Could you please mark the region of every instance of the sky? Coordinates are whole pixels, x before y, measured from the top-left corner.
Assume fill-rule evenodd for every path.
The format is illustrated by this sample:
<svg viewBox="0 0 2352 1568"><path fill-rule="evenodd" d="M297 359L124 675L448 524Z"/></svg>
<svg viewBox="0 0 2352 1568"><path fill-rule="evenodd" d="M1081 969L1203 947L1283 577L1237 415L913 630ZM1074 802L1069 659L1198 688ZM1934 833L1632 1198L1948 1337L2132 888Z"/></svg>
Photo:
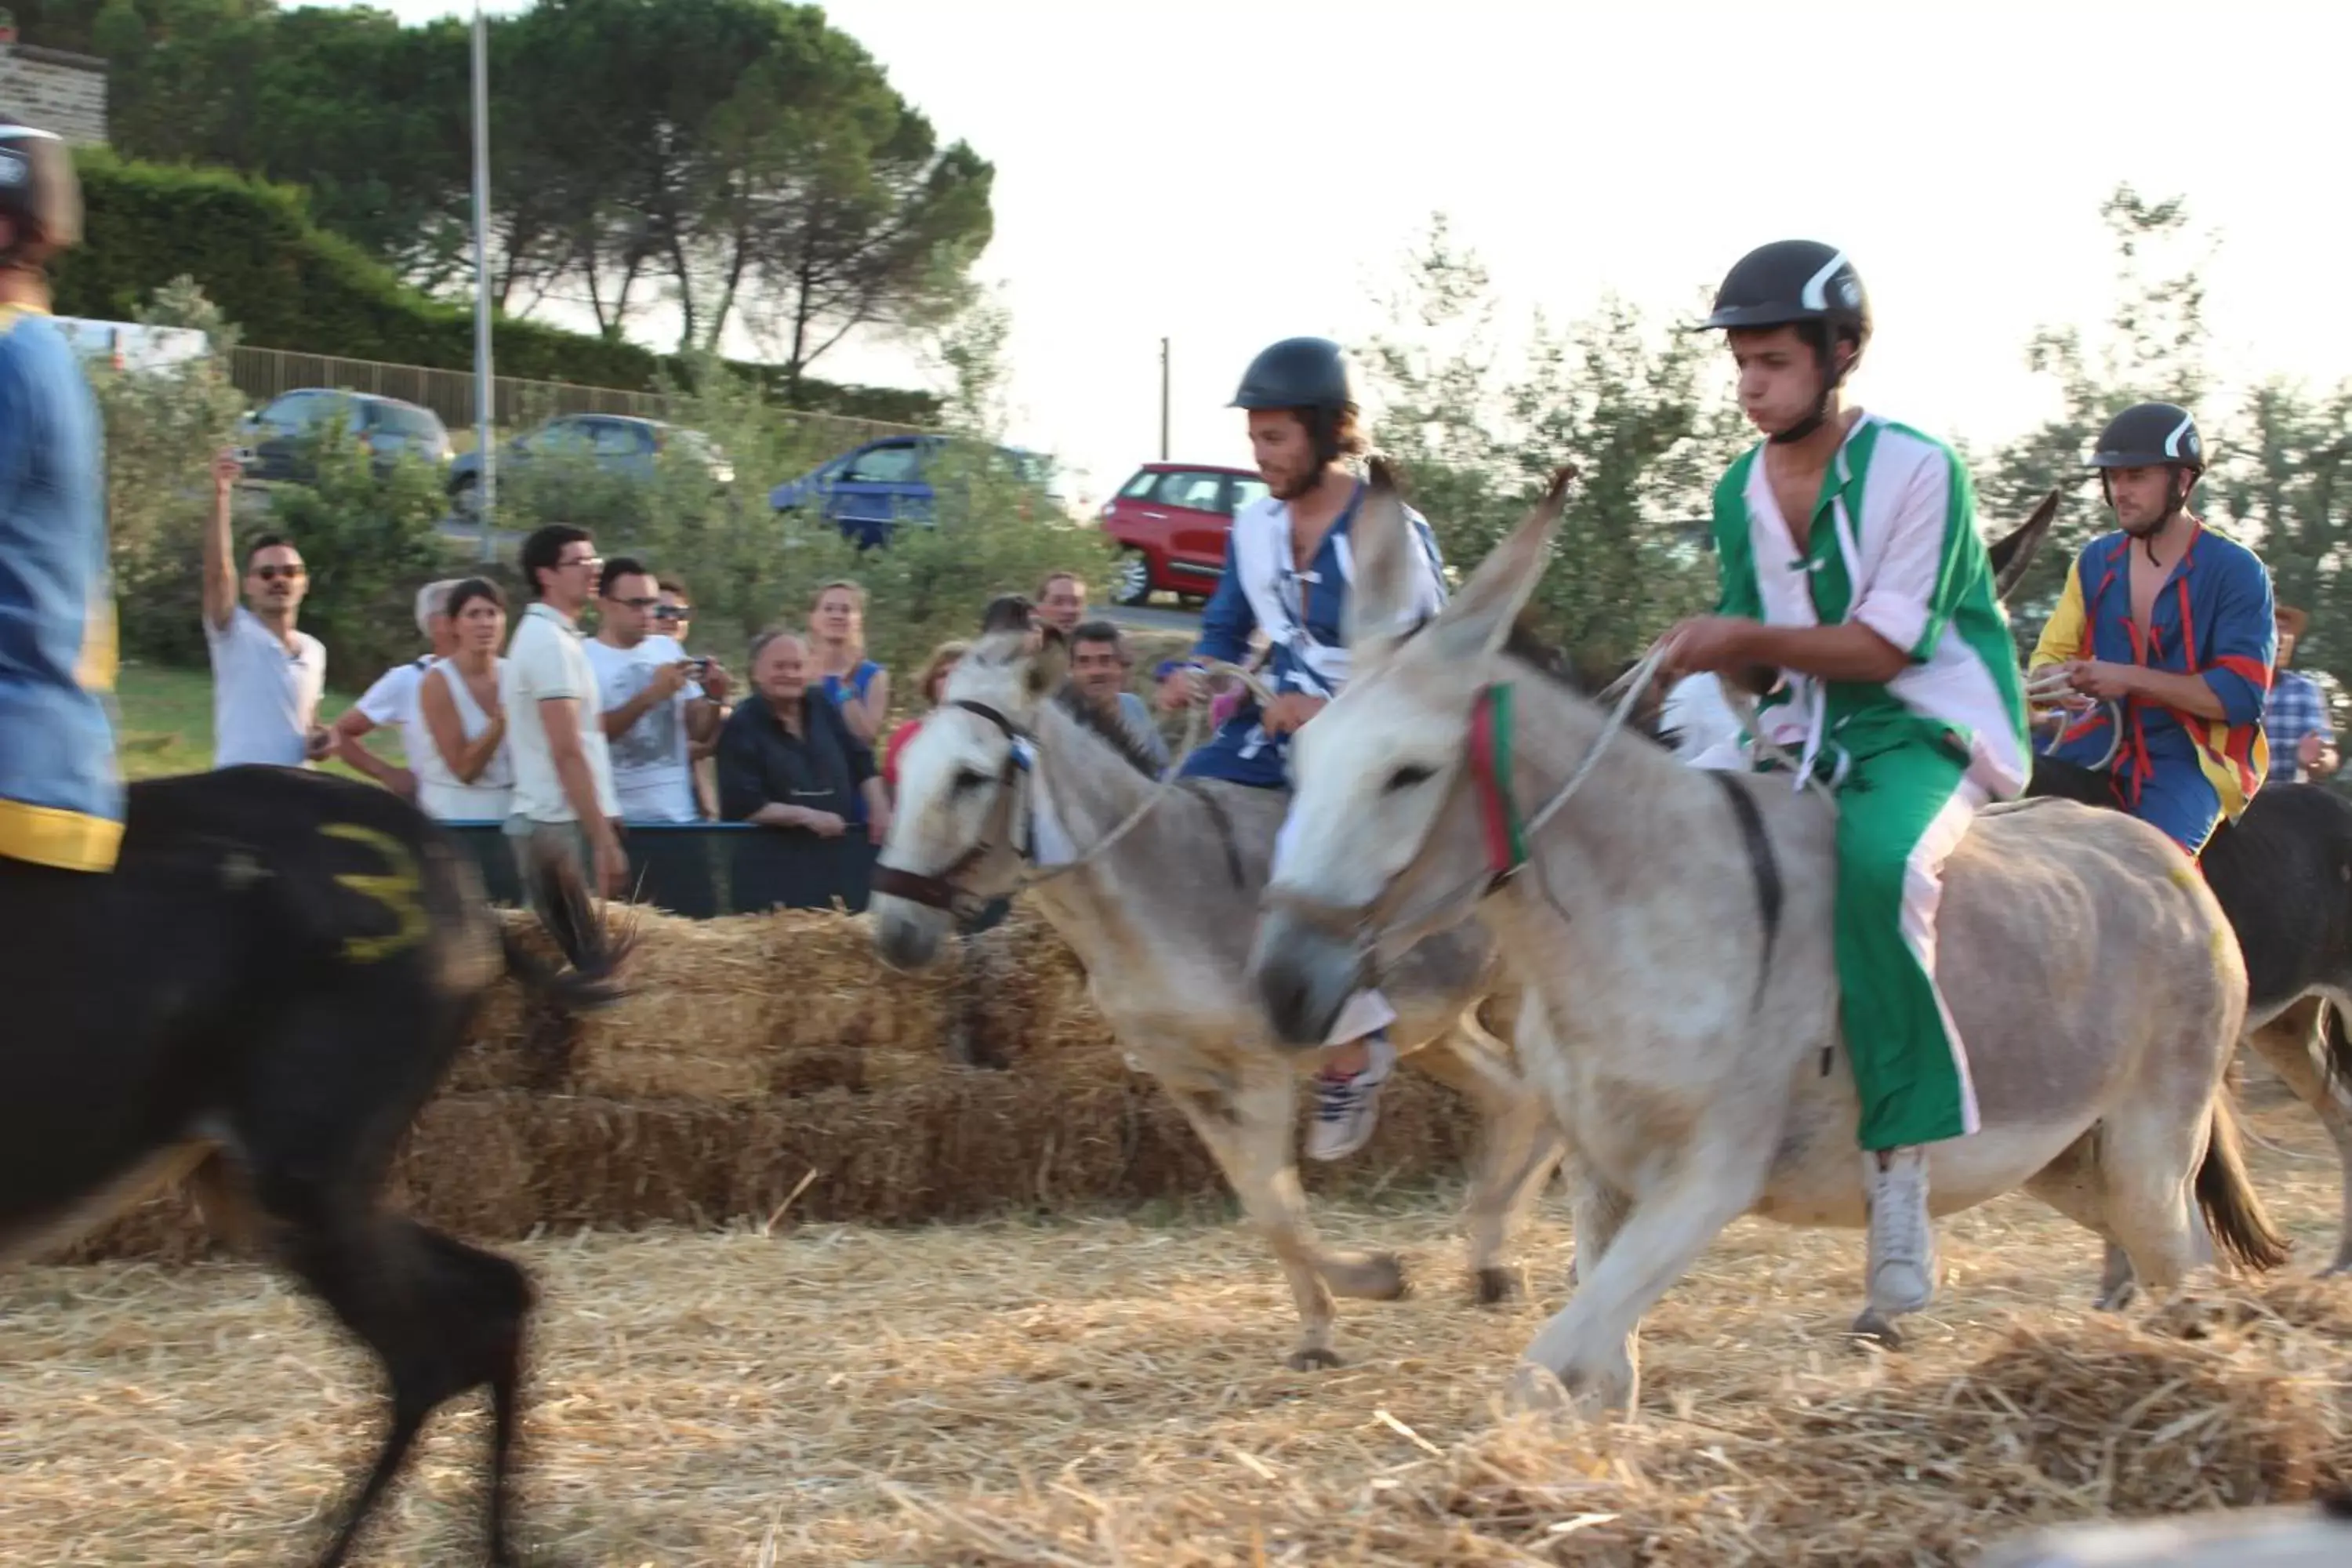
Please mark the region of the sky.
<svg viewBox="0 0 2352 1568"><path fill-rule="evenodd" d="M2206 271L2217 368L2231 384L2278 373L2332 384L2352 368L2352 312L2340 309L2352 226L2339 174L2342 64L2352 43L2352 5L2048 0L1813 7L1644 0L1641 4L1227 0L1148 6L1114 0L845 0L824 7L948 140L963 139L995 164L995 237L978 267L1013 316L1010 437L1075 464L1099 496L1160 451L1160 340L1170 340L1171 457L1245 464L1242 416L1223 406L1251 354L1279 336L1316 332L1359 343L1383 325L1381 300L1435 211L1486 264L1507 310L1573 320L1614 292L1663 321L1681 315L1748 247L1779 237L1823 238L1848 251L1872 295L1877 331L1855 394L1865 405L1935 433L1988 446L2031 426L2054 405L2023 353L2037 327L2103 321L2113 296L2114 258L2097 210L2119 180L2154 199L2179 195L2221 247ZM818 363L825 378L924 384L927 367L899 346L852 342ZM448 0L374 0L411 22L457 10Z"/></svg>

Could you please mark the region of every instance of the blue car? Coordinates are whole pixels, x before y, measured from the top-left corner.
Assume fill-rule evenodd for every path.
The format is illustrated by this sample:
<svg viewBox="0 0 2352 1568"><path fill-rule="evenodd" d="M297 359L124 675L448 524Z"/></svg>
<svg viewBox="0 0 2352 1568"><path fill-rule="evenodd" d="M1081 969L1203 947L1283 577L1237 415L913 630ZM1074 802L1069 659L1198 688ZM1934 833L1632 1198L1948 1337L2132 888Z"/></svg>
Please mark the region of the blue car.
<svg viewBox="0 0 2352 1568"><path fill-rule="evenodd" d="M936 521L936 495L927 471L950 446L948 437L927 434L886 437L859 446L797 479L777 485L770 493L771 507L777 511L808 511L834 523L861 549L880 546L902 521L929 526ZM1050 458L1014 447L994 447L993 457L1008 476L1058 501L1057 479Z"/></svg>

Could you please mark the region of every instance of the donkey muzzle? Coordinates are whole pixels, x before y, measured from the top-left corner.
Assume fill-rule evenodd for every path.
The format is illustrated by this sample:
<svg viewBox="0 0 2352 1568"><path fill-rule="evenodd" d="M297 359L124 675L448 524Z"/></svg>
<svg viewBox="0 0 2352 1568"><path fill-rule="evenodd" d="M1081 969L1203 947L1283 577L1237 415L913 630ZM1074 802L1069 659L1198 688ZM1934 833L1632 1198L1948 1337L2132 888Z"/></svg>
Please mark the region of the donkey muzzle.
<svg viewBox="0 0 2352 1568"><path fill-rule="evenodd" d="M1250 958L1249 979L1278 1042L1290 1049L1311 1049L1324 1045L1349 999L1362 987L1368 961L1359 943L1351 937L1279 905L1263 912Z"/></svg>

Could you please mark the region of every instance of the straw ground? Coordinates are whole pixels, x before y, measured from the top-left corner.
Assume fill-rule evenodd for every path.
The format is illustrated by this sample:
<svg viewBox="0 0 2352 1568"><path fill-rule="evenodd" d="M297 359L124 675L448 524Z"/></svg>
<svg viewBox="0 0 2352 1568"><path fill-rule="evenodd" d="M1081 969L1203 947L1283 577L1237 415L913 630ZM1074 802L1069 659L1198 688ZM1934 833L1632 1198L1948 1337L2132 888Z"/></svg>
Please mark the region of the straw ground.
<svg viewBox="0 0 2352 1568"><path fill-rule="evenodd" d="M2007 1200L1948 1226L1948 1290L1901 1358L1850 1350L1839 1338L1860 1265L1851 1238L1741 1223L1651 1320L1642 1421L1603 1436L1498 1423L1490 1402L1504 1371L1558 1296L1570 1243L1555 1202L1531 1241L1538 1301L1482 1312L1444 1289L1351 1319L1356 1364L1319 1375L1276 1371L1282 1284L1238 1226L1106 1217L887 1230L837 1225L572 1237L520 1247L547 1295L526 1457L529 1529L559 1560L578 1564L1023 1564L1955 1563L2026 1521L2295 1499L2352 1471L2344 1369L2352 1353L2352 1287L2290 1279L2232 1309L2225 1297L2120 1323L2088 1313L2096 1246L2023 1200ZM118 1262L1 1276L0 1562L268 1564L289 1560L303 1511L325 1503L376 1411L362 1364L305 1303L252 1268ZM373 1542L373 1562L445 1564L471 1539L467 1490L478 1415L444 1418ZM2324 1255L2333 1226L2335 1165L2313 1126L2254 1072L2256 1179L2308 1257ZM1427 1203L1334 1215L1339 1240L1400 1246L1432 1277L1454 1256L1450 1206Z"/></svg>

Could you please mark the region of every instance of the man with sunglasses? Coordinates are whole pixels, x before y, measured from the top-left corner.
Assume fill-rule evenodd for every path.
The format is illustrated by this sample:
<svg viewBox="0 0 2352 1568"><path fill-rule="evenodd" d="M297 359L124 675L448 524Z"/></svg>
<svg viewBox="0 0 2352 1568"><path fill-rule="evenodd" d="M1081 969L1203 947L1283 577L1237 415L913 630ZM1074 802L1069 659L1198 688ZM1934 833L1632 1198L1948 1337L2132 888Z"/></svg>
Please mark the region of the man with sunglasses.
<svg viewBox="0 0 2352 1568"><path fill-rule="evenodd" d="M618 896L626 883L627 861L617 832L621 812L612 775L597 680L576 621L595 591L603 565L590 534L575 526L551 523L534 531L523 542L519 563L535 598L517 623L499 672L499 694L514 773L513 812L505 827L534 900L540 892L537 861L545 855L572 858L605 897Z"/></svg>
<svg viewBox="0 0 2352 1568"><path fill-rule="evenodd" d="M622 556L605 562L600 578L598 632L583 646L597 677L614 783L625 821L688 824L700 816L693 783L691 750L698 743L716 743L721 701L729 689L730 677L715 660L690 658L675 639L656 630L660 593L656 580L638 561Z"/></svg>
<svg viewBox="0 0 2352 1568"><path fill-rule="evenodd" d="M213 460L213 511L204 537L201 597L203 618L215 684L215 767L256 763L299 766L324 757L332 739L316 718L324 682L327 652L318 639L296 628L299 607L307 591L306 569L299 550L278 535L265 535L246 552L242 604L234 560L232 520L234 489L243 469L234 452L223 451Z"/></svg>

